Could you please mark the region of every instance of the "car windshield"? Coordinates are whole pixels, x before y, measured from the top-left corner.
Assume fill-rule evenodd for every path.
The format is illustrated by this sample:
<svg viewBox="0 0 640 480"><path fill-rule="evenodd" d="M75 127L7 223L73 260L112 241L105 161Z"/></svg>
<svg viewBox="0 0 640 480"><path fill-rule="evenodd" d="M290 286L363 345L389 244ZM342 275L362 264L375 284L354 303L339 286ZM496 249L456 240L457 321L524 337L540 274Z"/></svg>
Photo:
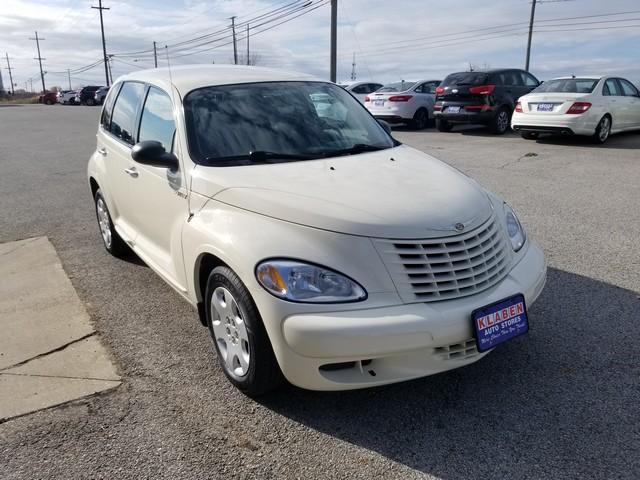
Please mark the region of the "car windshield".
<svg viewBox="0 0 640 480"><path fill-rule="evenodd" d="M442 83L444 86L455 85L481 85L487 82L487 74L482 72L461 72L448 75Z"/></svg>
<svg viewBox="0 0 640 480"><path fill-rule="evenodd" d="M394 140L357 100L337 85L321 82L263 82L200 88L189 93L184 100L185 115L190 153L196 162L209 165L242 165L252 163L303 160L358 153L365 151L390 148L395 145Z"/></svg>
<svg viewBox="0 0 640 480"><path fill-rule="evenodd" d="M402 92L410 89L417 83L414 81L402 81L399 82L388 84L384 86L377 90L377 92Z"/></svg>
<svg viewBox="0 0 640 480"><path fill-rule="evenodd" d="M569 79L559 79L546 81L533 91L537 93L592 93L599 79L587 78L573 78Z"/></svg>

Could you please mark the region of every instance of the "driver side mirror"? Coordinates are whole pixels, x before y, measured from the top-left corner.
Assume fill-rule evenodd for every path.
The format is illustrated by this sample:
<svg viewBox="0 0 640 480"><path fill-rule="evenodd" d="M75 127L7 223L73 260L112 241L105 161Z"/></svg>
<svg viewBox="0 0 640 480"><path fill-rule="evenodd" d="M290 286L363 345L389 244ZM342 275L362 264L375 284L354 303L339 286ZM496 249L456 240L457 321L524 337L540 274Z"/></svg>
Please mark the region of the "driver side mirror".
<svg viewBox="0 0 640 480"><path fill-rule="evenodd" d="M140 142L133 146L131 153L132 159L138 163L146 165L174 170L178 169L179 165L178 158L172 153L166 151L160 142L150 140Z"/></svg>
<svg viewBox="0 0 640 480"><path fill-rule="evenodd" d="M378 122L382 127L390 136L392 135L392 131L390 125L386 121L382 120L377 120Z"/></svg>

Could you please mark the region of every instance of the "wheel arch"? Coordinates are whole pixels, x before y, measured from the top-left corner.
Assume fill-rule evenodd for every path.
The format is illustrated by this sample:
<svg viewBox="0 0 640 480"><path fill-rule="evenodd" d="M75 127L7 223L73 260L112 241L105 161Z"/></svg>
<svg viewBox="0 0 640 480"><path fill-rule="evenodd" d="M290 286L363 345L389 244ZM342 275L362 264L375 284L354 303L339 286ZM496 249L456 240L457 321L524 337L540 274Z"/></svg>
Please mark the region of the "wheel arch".
<svg viewBox="0 0 640 480"><path fill-rule="evenodd" d="M204 304L205 291L210 273L216 268L222 266L232 269L224 260L210 252L206 251L199 254L196 260L193 270L195 291L197 302L196 304L200 321L203 326L207 326L205 309L204 308L205 302Z"/></svg>

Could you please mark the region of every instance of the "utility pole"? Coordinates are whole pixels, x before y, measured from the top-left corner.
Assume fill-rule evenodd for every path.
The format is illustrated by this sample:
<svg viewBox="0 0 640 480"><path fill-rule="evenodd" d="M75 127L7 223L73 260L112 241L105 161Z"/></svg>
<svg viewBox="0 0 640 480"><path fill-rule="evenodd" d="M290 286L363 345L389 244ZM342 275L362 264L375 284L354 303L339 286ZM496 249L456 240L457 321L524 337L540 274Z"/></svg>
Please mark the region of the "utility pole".
<svg viewBox="0 0 640 480"><path fill-rule="evenodd" d="M250 56L249 44L250 28L248 23L247 22L246 28L247 48L246 56L247 56L246 60L246 64L249 65L250 65Z"/></svg>
<svg viewBox="0 0 640 480"><path fill-rule="evenodd" d="M107 61L109 77L111 81L112 84L113 82L112 72L111 65L111 56L108 56ZM107 86L109 86L109 84L107 81Z"/></svg>
<svg viewBox="0 0 640 480"><path fill-rule="evenodd" d="M356 55L354 51L353 56L352 65L351 80L354 81L356 80L356 59L355 61Z"/></svg>
<svg viewBox="0 0 640 480"><path fill-rule="evenodd" d="M42 60L46 60L46 58L42 58L41 55L40 51L39 42L41 40L46 40L43 38L39 38L38 35L37 31L35 31L35 38L30 38L30 40L34 40L36 41L38 57L34 58L38 60L39 62L40 73L42 84L42 93L44 94L46 91L44 76L44 73L42 69Z"/></svg>
<svg viewBox="0 0 640 480"><path fill-rule="evenodd" d="M527 72L529 71L532 36L535 16L536 0L532 0L531 13L530 18L528 38L526 57L525 69Z"/></svg>
<svg viewBox="0 0 640 480"><path fill-rule="evenodd" d="M331 0L331 22L330 45L330 81L336 83L337 67L337 0Z"/></svg>
<svg viewBox="0 0 640 480"><path fill-rule="evenodd" d="M12 95L15 94L13 81L12 78L12 69L10 65L10 61L7 51L6 53L6 57L7 67L9 74L11 90Z"/></svg>
<svg viewBox="0 0 640 480"><path fill-rule="evenodd" d="M153 44L154 62L155 69L156 68L158 68L157 55L157 48L156 41L154 41Z"/></svg>
<svg viewBox="0 0 640 480"><path fill-rule="evenodd" d="M233 42L234 62L237 66L238 61L237 54L237 52L236 35L235 30L235 20L236 16L232 16L231 18L230 16L232 30Z"/></svg>
<svg viewBox="0 0 640 480"><path fill-rule="evenodd" d="M104 30L103 17L103 10L108 10L111 8L103 7L102 4L102 0L98 0L100 5L97 7L93 6L90 8L99 10L101 29L102 38L103 54L103 59L105 66L105 72L106 86L110 86L109 77L109 71L108 60L106 50L106 46Z"/></svg>
<svg viewBox="0 0 640 480"><path fill-rule="evenodd" d="M67 69L68 79L69 86L69 90L73 89L72 88L71 80L70 69Z"/></svg>
<svg viewBox="0 0 640 480"><path fill-rule="evenodd" d="M33 93L33 78L29 78L30 92Z"/></svg>

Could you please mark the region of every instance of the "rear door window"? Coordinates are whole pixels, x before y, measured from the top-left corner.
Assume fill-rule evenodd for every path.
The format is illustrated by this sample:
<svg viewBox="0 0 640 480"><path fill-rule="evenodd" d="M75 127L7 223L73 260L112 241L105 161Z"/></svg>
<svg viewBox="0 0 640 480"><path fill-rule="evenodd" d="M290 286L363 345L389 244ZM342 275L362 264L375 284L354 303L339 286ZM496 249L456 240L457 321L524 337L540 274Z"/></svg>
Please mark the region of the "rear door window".
<svg viewBox="0 0 640 480"><path fill-rule="evenodd" d="M142 113L139 130L138 141L154 140L160 142L167 151L171 151L175 129L171 100L168 94L157 88L150 86Z"/></svg>
<svg viewBox="0 0 640 480"><path fill-rule="evenodd" d="M606 96L621 96L622 94L615 79L607 79L603 88L603 95Z"/></svg>
<svg viewBox="0 0 640 480"><path fill-rule="evenodd" d="M144 84L137 82L125 82L122 87L115 103L112 115L110 127L110 132L125 143L134 145L136 120L139 108L145 89Z"/></svg>

